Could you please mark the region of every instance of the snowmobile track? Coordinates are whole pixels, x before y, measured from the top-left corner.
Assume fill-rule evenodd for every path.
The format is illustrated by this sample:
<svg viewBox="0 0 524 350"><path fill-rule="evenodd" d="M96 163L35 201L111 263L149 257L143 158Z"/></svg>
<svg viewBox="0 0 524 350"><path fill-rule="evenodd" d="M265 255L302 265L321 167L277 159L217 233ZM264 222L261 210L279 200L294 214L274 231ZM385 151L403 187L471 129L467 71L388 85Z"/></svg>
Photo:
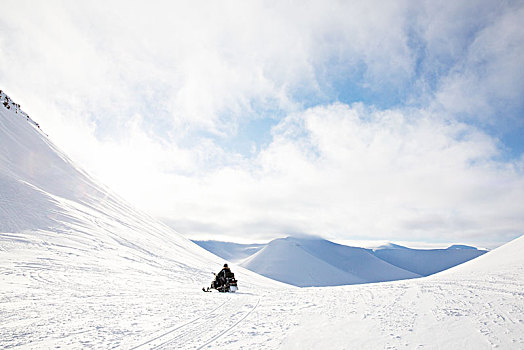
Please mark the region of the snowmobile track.
<svg viewBox="0 0 524 350"><path fill-rule="evenodd" d="M197 350L199 350L207 346L221 337L237 326L237 325L245 319L258 307L260 301L260 297L256 303L254 307L249 310L243 317L230 327L214 337L206 343L197 348Z"/></svg>
<svg viewBox="0 0 524 350"><path fill-rule="evenodd" d="M142 345L148 345L148 349L176 349L180 348L191 349L201 349L208 346L229 332L249 316L259 305L260 299L254 301L242 299L230 298L219 307L198 318L194 319L179 327Z"/></svg>
<svg viewBox="0 0 524 350"><path fill-rule="evenodd" d="M138 349L143 347L149 344L153 345L154 346L150 349L154 349L158 348L166 343L170 341L170 340L165 342L158 345L150 344L152 343L160 339L165 337L174 332L180 329L196 322L200 319L205 317L209 314L207 313L205 314L192 319L191 320L172 329L147 341L136 346L131 348L130 350ZM219 309L226 304L229 300L230 299L228 299L209 312L210 313L212 313Z"/></svg>

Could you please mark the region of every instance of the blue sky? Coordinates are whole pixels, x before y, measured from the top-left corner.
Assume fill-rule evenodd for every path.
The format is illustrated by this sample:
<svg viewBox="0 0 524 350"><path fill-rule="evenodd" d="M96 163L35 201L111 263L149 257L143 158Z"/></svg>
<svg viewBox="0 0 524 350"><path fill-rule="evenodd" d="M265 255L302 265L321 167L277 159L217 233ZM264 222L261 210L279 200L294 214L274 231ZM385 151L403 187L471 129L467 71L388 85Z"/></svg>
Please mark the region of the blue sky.
<svg viewBox="0 0 524 350"><path fill-rule="evenodd" d="M299 232L341 240L357 239L444 242L503 242L524 233L524 83L524 29L520 23L524 15L523 2L463 1L440 4L430 1L296 2L204 2L192 3L155 1L151 3L114 1L73 4L66 1L50 1L40 5L28 1L6 1L0 16L0 84L73 159L135 205L164 220L188 237L243 241L264 240Z"/></svg>

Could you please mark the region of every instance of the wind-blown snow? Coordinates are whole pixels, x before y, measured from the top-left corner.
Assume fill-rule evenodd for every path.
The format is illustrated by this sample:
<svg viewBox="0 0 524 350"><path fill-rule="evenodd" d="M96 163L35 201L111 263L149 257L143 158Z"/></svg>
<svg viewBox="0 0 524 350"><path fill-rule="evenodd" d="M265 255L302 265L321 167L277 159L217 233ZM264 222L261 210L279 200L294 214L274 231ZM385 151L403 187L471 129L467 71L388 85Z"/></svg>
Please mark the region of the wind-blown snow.
<svg viewBox="0 0 524 350"><path fill-rule="evenodd" d="M296 288L267 279L237 266L232 267L239 280L240 291L235 294L204 293L199 289L211 281L211 272L219 269L224 260L202 249L151 217L134 209L91 178L57 149L35 125L15 112L0 105L0 347L5 348L39 349L46 348L202 349L206 348L257 349L429 348L520 349L524 348L524 284L523 237L467 263L427 278L371 284L318 288Z"/></svg>

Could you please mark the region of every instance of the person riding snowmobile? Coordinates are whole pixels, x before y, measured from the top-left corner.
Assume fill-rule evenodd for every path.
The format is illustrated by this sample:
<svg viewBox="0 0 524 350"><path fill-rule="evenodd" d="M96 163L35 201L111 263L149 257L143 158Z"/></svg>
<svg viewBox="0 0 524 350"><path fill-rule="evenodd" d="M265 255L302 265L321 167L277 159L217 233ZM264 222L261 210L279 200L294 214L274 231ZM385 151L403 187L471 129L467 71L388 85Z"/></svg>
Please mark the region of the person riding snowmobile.
<svg viewBox="0 0 524 350"><path fill-rule="evenodd" d="M235 279L234 274L230 269L226 263L218 274L215 274L215 280L211 283L211 288L215 289L221 292L234 292L238 290L237 284L237 280ZM209 287L207 290L203 288L204 291L209 291Z"/></svg>

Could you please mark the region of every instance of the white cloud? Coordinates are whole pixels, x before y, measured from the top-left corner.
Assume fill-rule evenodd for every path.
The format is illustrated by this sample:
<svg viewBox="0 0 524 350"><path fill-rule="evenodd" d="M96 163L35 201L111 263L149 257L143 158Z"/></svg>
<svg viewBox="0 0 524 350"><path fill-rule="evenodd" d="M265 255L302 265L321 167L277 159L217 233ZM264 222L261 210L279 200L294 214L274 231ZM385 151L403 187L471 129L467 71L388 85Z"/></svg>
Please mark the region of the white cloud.
<svg viewBox="0 0 524 350"><path fill-rule="evenodd" d="M420 31L426 46L425 69L428 75L440 77L435 94L435 104L440 104L448 114L455 116L466 114L470 120L491 124L502 123L514 123L521 115L524 105L522 101L524 72L521 68L524 51L524 29L521 24L524 13L524 8L520 2L511 2L504 6L492 1L472 2L448 2L443 4L427 2L428 16L422 20Z"/></svg>
<svg viewBox="0 0 524 350"><path fill-rule="evenodd" d="M196 222L206 223L205 232L234 236L249 233L260 238L298 232L324 235L340 239L348 236L414 239L451 240L455 238L474 240L508 238L522 232L524 203L520 200L524 195L524 176L521 163L509 164L493 160L497 153L496 141L466 124L444 122L422 111L373 111L358 105L351 107L341 104L315 108L290 116L278 126L272 142L255 160L242 166L224 168L190 180L194 185L186 192L182 190L184 199L194 194L191 207L186 209L177 199L180 192L166 199L167 209L178 213L162 214L170 217L174 225L179 221L187 233L202 234Z"/></svg>
<svg viewBox="0 0 524 350"><path fill-rule="evenodd" d="M318 1L303 4L255 2L195 3L154 2L146 5L138 2L96 2L72 3L57 1L34 3L19 1L5 7L0 22L3 29L2 66L4 79L19 96L38 94L48 100L47 104L59 103L63 105L80 101L82 110L95 114L101 129L124 123L127 116L149 103L171 116L171 126L180 134L194 128L220 134L234 134L238 118L251 118L257 109L295 111L303 103L294 99L298 93L323 97L322 84L339 70L354 71L365 65L369 83L391 83L410 71L410 56L402 30L402 19L408 6L404 3L382 5L382 11L376 12L373 4L332 3L329 7Z"/></svg>
<svg viewBox="0 0 524 350"><path fill-rule="evenodd" d="M464 113L489 123L498 123L505 105L515 109L522 104L522 10L521 4L502 6L490 1L445 3L406 1L321 2L161 2L143 3L127 1L69 3L65 1L28 2L7 0L0 14L0 85L49 132L51 139L115 190L154 215L169 218L182 233L248 235L263 237L300 232L343 238L356 237L452 238L456 236L500 240L522 231L522 162L497 162L500 143L456 117ZM269 114L276 122L268 145L257 145L251 158L224 149L219 143L238 133L242 122ZM362 104L332 104L341 93L357 100L362 92L406 95L412 99L398 102L398 108L381 110ZM337 91L336 83L345 83L360 91ZM304 105L321 104L305 110ZM404 103L420 107L410 109Z"/></svg>

